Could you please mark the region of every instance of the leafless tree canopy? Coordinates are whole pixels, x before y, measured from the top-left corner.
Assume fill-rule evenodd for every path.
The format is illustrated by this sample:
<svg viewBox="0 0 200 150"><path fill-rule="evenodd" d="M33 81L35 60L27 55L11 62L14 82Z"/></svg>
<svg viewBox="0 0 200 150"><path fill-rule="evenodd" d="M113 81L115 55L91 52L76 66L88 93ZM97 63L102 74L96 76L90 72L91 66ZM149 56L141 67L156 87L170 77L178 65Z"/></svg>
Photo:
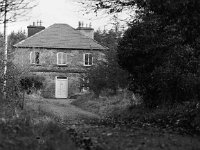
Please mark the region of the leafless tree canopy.
<svg viewBox="0 0 200 150"><path fill-rule="evenodd" d="M31 9L36 6L36 1L34 0L0 0L0 23L3 23L4 20L3 20L5 13L7 13L7 20L5 21L10 22L15 22L18 17L22 17L26 15L30 10ZM5 10L6 8L6 11Z"/></svg>
<svg viewBox="0 0 200 150"><path fill-rule="evenodd" d="M122 12L122 10L130 9L134 8L135 4L136 4L135 1L137 0L85 0L87 1L80 0L80 4L81 3L87 7L88 8L90 8L90 12L92 9L92 11L97 12L99 10L107 10L107 13L120 12Z"/></svg>

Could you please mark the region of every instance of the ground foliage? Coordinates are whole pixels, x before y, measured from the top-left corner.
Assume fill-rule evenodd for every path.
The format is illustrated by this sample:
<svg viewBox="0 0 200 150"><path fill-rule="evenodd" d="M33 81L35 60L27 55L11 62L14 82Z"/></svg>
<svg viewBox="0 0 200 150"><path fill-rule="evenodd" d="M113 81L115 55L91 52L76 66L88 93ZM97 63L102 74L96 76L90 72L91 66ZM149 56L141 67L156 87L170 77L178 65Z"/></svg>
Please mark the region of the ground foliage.
<svg viewBox="0 0 200 150"><path fill-rule="evenodd" d="M93 97L89 95L80 97L77 101L72 102L72 104L77 106L88 111L94 112L99 114L103 118L92 120L86 120L84 123L87 125L79 126L74 126L72 132L75 134L76 140L82 139L84 136L88 142L88 149L107 149L105 150L114 149L139 149L143 150L154 149L170 149L175 150L180 149L199 149L200 144L199 133L199 103L187 103L185 104L167 108L165 107L158 107L156 110L148 109L143 105L131 106L130 105L129 101L126 101L125 107L122 107L122 99L120 102L121 95L118 100L115 96L111 98L102 97L94 99Z"/></svg>
<svg viewBox="0 0 200 150"><path fill-rule="evenodd" d="M10 106L12 102L8 103L2 103L1 101L0 123L0 149L5 150L11 150L9 149L18 150L25 149L36 150L40 150L50 149L54 150L58 149L62 150L67 149L72 150L76 149L75 145L72 142L69 136L69 134L67 130L66 130L53 120L49 120L46 116L47 115L40 113L42 112L37 112L30 109L21 111L20 109L15 106L17 105L13 105L14 107Z"/></svg>
<svg viewBox="0 0 200 150"><path fill-rule="evenodd" d="M160 149L169 150L167 149L176 150L182 150L195 149L195 150L200 148L200 140L199 136L183 135L177 134L176 132L150 126L148 123L137 123L131 124L123 123L122 124L123 120L117 122L111 121L108 117L107 119L89 118L85 116L84 118L79 115L75 118L71 118L75 114L66 113L63 119L63 113L67 111L62 108L75 107L70 104L66 102L64 104L63 100L58 100L36 101L34 100L30 107L34 109L34 103L43 103L44 107L40 107L40 112L46 115L51 118L55 119L57 123L67 130L70 136L79 148L87 150L112 150L116 149L123 150L137 149L144 150L162 150ZM138 116L141 111L141 107L138 107ZM81 111L77 107L74 112ZM63 110L60 114L56 109ZM130 115L126 112L123 112L127 115ZM110 100L103 99L108 102ZM54 129L58 127L53 126ZM114 106L112 104L111 108Z"/></svg>
<svg viewBox="0 0 200 150"><path fill-rule="evenodd" d="M179 133L184 134L189 134L193 135L196 134L200 135L200 119L199 114L200 108L198 102L187 102L183 104L178 104L173 106L167 107L163 105L153 110L151 109L147 109L144 104L134 105L128 100L129 96L124 97L124 96L118 94L118 96L112 96L101 98L95 99L90 95L82 96L76 101L72 102L72 104L91 112L96 113L102 116L102 120L92 123L101 125L100 124L109 126L114 127L120 126L124 126L128 128L141 127L155 127L158 129L162 129L167 131Z"/></svg>
<svg viewBox="0 0 200 150"><path fill-rule="evenodd" d="M107 125L116 126L121 125L129 127L129 128L137 126L148 127L156 127L157 129L161 129L175 133L183 134L198 135L200 134L200 128L199 124L200 122L199 113L200 109L198 103L190 103L192 104L181 105L175 106L171 108L157 108L157 109L153 111L151 110L147 111L144 107L140 106L133 106L124 111L119 114L110 115L106 117L105 121ZM104 124L104 119L102 123Z"/></svg>

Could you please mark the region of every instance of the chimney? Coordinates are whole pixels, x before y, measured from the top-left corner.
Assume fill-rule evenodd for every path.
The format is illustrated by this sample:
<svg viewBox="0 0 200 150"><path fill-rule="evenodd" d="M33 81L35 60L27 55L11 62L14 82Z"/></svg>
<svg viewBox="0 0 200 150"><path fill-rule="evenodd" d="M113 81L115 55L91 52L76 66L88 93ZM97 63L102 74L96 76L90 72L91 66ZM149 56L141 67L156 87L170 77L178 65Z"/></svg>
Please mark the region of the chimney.
<svg viewBox="0 0 200 150"><path fill-rule="evenodd" d="M76 30L77 30L84 35L90 38L94 39L94 30L91 25L91 23L89 24L89 28L87 24L86 23L86 27L84 27L84 23L82 21L82 24L79 20L78 27Z"/></svg>
<svg viewBox="0 0 200 150"><path fill-rule="evenodd" d="M37 21L37 26L35 22L33 22L33 25L31 25L27 26L28 30L28 37L29 37L45 29L44 25L43 27L42 25L42 21Z"/></svg>

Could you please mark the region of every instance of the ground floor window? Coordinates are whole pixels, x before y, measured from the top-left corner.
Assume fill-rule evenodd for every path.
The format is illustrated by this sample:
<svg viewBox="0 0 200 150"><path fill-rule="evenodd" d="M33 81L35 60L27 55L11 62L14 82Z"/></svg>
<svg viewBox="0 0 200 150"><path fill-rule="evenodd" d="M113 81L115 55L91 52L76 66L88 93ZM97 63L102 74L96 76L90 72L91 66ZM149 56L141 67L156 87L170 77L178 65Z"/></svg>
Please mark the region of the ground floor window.
<svg viewBox="0 0 200 150"><path fill-rule="evenodd" d="M88 92L89 90L89 85L88 87L89 81L89 80L84 79L86 78L82 78L81 81L81 91L84 92Z"/></svg>

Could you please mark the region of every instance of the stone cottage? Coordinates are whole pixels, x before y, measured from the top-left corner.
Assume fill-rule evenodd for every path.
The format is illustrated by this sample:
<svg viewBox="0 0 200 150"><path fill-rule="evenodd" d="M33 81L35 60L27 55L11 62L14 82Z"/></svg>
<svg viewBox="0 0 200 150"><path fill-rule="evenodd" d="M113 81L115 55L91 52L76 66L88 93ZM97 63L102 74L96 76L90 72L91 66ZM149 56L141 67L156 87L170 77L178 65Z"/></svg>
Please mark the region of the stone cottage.
<svg viewBox="0 0 200 150"><path fill-rule="evenodd" d="M16 48L15 52L14 63L20 65L28 66L29 69L32 75L37 75L45 77L45 86L42 91L42 95L46 97L53 98L66 98L71 96L77 93L81 92L80 83L80 74L84 73L87 68L95 64L104 55L104 51L107 49L94 40L94 29L90 27L84 27L79 24L79 28L75 29L70 26L66 24L54 24L49 27L45 29L45 27L41 26L32 25L27 27L28 29L28 38L14 45L15 49Z"/></svg>

